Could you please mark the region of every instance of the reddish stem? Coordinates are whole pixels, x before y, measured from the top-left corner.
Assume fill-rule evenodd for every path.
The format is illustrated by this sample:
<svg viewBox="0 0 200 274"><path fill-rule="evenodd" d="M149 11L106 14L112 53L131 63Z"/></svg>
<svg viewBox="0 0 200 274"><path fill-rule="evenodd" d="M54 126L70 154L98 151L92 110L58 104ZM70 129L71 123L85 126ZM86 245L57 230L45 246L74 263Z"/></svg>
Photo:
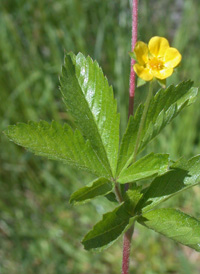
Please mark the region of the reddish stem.
<svg viewBox="0 0 200 274"><path fill-rule="evenodd" d="M133 228L134 230L133 226L124 234L123 249L123 253L122 270L122 274L128 274L129 272L129 262L131 246L131 240L133 233Z"/></svg>
<svg viewBox="0 0 200 274"><path fill-rule="evenodd" d="M133 69L133 65L135 64L135 60L133 59L131 59L131 65L130 78L129 95L129 111L128 116L133 115L134 98L135 94L135 73ZM132 48L132 52L134 50L136 42L137 42L137 30L138 12L138 0L133 0L132 5Z"/></svg>
<svg viewBox="0 0 200 274"><path fill-rule="evenodd" d="M129 263L131 244L131 240L133 233L133 225L124 235L123 247L123 251L122 270L122 274L128 274L129 272ZM130 78L129 97L129 110L128 117L133 114L134 103L135 89L135 73L133 69L133 66L135 62L135 60L131 59L131 67ZM132 5L132 50L133 52L137 39L137 31L138 11L138 0L133 0ZM128 190L128 184L126 184L124 189Z"/></svg>

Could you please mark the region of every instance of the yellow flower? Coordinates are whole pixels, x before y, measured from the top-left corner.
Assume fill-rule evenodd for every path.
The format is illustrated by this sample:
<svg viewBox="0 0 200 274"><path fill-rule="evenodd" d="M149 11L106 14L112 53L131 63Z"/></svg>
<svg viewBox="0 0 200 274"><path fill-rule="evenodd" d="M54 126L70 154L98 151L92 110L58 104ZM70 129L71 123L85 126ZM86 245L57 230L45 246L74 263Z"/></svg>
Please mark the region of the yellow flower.
<svg viewBox="0 0 200 274"><path fill-rule="evenodd" d="M134 50L138 63L134 65L134 70L138 76L142 79L146 81L151 81L154 77L161 80L165 79L172 75L174 69L180 62L182 58L181 54L179 52L176 48L170 47L168 40L162 37L155 36L150 39L148 45L140 41L136 43Z"/></svg>

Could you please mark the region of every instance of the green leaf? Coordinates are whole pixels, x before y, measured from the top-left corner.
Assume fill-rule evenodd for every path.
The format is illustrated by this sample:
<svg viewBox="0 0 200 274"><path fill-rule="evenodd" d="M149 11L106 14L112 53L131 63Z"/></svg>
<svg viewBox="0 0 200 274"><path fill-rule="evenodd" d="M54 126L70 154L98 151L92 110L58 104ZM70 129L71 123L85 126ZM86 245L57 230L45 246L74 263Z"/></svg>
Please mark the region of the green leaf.
<svg viewBox="0 0 200 274"><path fill-rule="evenodd" d="M144 190L144 195L137 207L137 211L138 210L142 209L142 213L150 210L159 204L179 193L199 183L200 181L200 155L199 155L192 158L188 161L182 159L177 162L171 166L171 170L163 175L154 179L150 186Z"/></svg>
<svg viewBox="0 0 200 274"><path fill-rule="evenodd" d="M96 250L100 251L107 248L119 238L119 237L124 231L129 224L129 220L132 216L127 212L125 207L123 203L122 205L118 206L114 211L107 213L103 215L103 219L96 224L91 231L87 234L86 235L82 241L83 245L86 250Z"/></svg>
<svg viewBox="0 0 200 274"><path fill-rule="evenodd" d="M118 202L116 198L116 195L112 192L108 193L106 196L105 194L105 198L107 198L107 200L113 203L119 204L118 203Z"/></svg>
<svg viewBox="0 0 200 274"><path fill-rule="evenodd" d="M135 184L133 184L125 193L125 205L126 211L127 211L133 216L136 214L135 209L138 203L141 199L143 195L141 192L142 187Z"/></svg>
<svg viewBox="0 0 200 274"><path fill-rule="evenodd" d="M86 250L96 250L100 251L107 248L119 238L121 234L127 230L133 223L136 220L137 216L134 217L134 211L137 204L140 199L141 199L142 195L140 191L140 188L136 187L137 188L128 190L126 194L126 198L125 202L116 208L111 212L107 213L103 215L103 219L96 224L93 228L84 238L82 242Z"/></svg>
<svg viewBox="0 0 200 274"><path fill-rule="evenodd" d="M137 136L137 133L139 126L140 121L142 114L144 108L143 105L139 105L134 116L130 116L127 128L122 140L120 147L118 162L117 170L117 174L119 177L120 172L128 166L132 161L133 157L133 153Z"/></svg>
<svg viewBox="0 0 200 274"><path fill-rule="evenodd" d="M79 189L79 190L73 193L70 198L70 203L75 204L85 203L86 202L98 196L102 196L107 194L111 192L113 189L113 183L107 179L105 178L98 178L98 179L94 181L89 185Z"/></svg>
<svg viewBox="0 0 200 274"><path fill-rule="evenodd" d="M194 249L200 253L200 222L196 219L177 210L173 209L167 209L163 208L161 209L153 210L147 213L143 214L141 218L138 221L143 225L155 231L160 233L165 236L182 244L190 247Z"/></svg>
<svg viewBox="0 0 200 274"><path fill-rule="evenodd" d="M125 183L137 181L145 179L150 178L153 176L162 174L168 170L169 156L168 154L158 154L150 153L137 161L130 166L126 169L121 172L118 179L117 180L118 182L123 184Z"/></svg>
<svg viewBox="0 0 200 274"><path fill-rule="evenodd" d="M38 123L34 122L29 122L28 124L20 123L16 125L9 126L5 133L9 138L11 140L17 144L26 148L36 154L36 155L45 156L51 159L60 160L75 167L88 171L98 176L110 177L109 173L103 163L96 154L91 145L89 141L85 141L79 130L73 131L66 123L63 127L57 123L52 121L51 125L44 121Z"/></svg>
<svg viewBox="0 0 200 274"><path fill-rule="evenodd" d="M111 174L114 176L116 171L119 141L119 116L117 113L117 105L113 95L113 91L97 62L92 60L90 57L85 58L80 52L77 56L71 54L66 56L62 72L62 76L60 80L61 86L61 91L68 111L74 118L77 125L86 139L89 139L93 148Z"/></svg>
<svg viewBox="0 0 200 274"><path fill-rule="evenodd" d="M138 153L156 136L157 136L164 127L168 124L180 113L182 109L194 102L196 98L198 89L194 88L191 88L193 82L189 81L184 82L176 86L172 85L165 89L160 89L151 100L149 106L143 129L141 135L141 141L139 146ZM130 117L126 132L123 137L120 148L118 164L117 171L117 175L130 164L133 158L136 140L143 108L144 107L140 105L135 113L134 117Z"/></svg>
<svg viewBox="0 0 200 274"><path fill-rule="evenodd" d="M140 151L168 124L179 114L181 110L195 101L197 96L198 90L197 88L191 88L193 83L193 82L189 81L185 81L187 82L183 82L176 86L171 85L166 89L162 89L156 93L156 95L152 98L145 121L145 125L142 132L142 139L140 147Z"/></svg>

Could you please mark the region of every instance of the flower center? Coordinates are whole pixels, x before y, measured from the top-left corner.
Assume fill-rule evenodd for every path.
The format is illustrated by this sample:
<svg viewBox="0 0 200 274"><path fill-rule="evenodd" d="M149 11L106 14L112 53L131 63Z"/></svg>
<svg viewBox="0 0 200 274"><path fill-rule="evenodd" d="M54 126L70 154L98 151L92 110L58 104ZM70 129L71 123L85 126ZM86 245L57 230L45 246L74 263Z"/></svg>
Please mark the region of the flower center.
<svg viewBox="0 0 200 274"><path fill-rule="evenodd" d="M148 68L152 70L159 70L163 69L164 66L162 61L155 57L151 58L153 59L150 59L147 65Z"/></svg>

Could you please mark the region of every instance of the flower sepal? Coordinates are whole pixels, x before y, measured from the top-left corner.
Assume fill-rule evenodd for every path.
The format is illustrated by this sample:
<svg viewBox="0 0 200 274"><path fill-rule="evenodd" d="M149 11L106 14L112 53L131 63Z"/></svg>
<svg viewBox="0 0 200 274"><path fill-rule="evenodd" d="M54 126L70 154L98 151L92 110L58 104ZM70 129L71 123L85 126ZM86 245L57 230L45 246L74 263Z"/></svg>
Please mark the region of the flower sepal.
<svg viewBox="0 0 200 274"><path fill-rule="evenodd" d="M138 77L137 80L137 88L142 86L146 84L148 82Z"/></svg>
<svg viewBox="0 0 200 274"><path fill-rule="evenodd" d="M156 78L157 83L163 88L166 88L166 79L161 79L163 80Z"/></svg>
<svg viewBox="0 0 200 274"><path fill-rule="evenodd" d="M128 52L129 56L136 61L137 61L137 56L136 58L135 52Z"/></svg>

